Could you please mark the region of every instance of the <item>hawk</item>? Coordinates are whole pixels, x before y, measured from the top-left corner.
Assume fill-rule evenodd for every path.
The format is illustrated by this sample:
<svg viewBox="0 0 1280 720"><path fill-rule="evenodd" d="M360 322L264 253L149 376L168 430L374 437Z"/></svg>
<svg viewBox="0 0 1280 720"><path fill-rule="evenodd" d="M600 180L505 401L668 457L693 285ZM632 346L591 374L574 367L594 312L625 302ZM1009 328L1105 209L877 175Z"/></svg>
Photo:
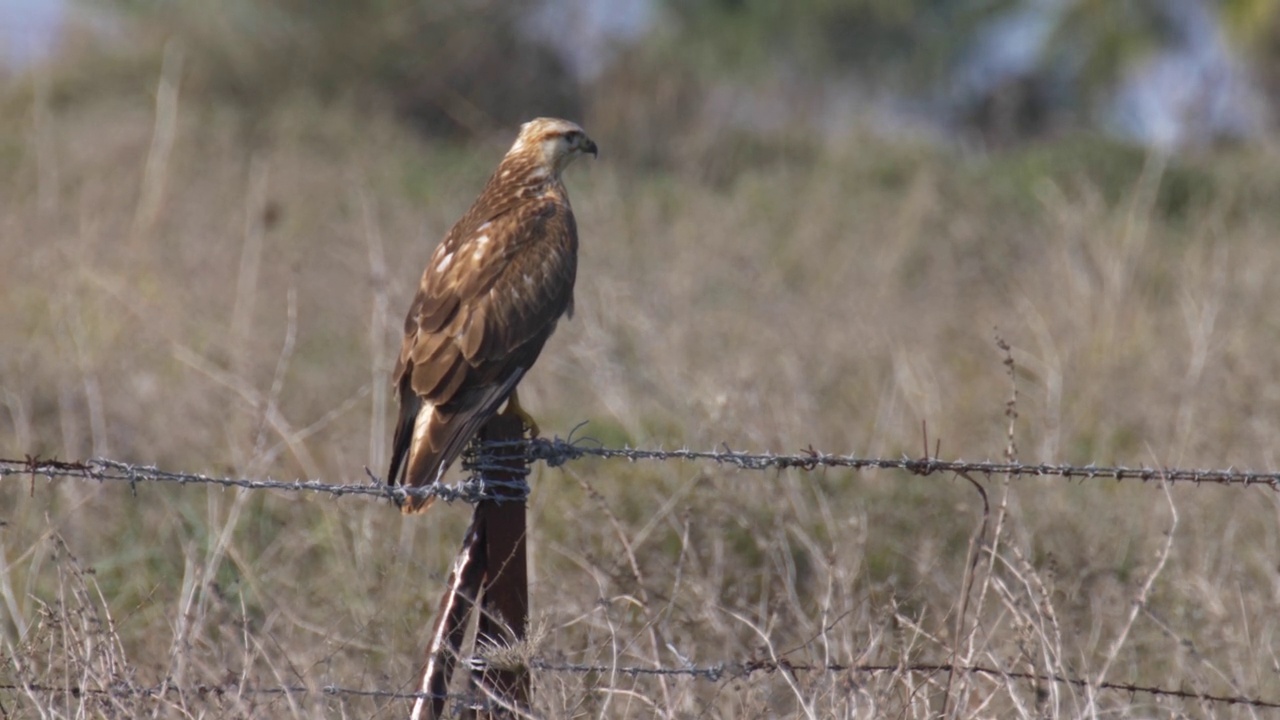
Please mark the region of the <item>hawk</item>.
<svg viewBox="0 0 1280 720"><path fill-rule="evenodd" d="M572 314L578 243L577 227L560 174L581 154L597 155L597 146L578 125L562 119L538 118L522 125L517 138L473 204L434 250L405 320L405 336L393 377L399 400L399 414L394 434L388 484L419 487L438 482L477 430L507 402L536 434L536 426L519 406L515 387L533 364L563 314ZM435 499L408 497L400 506L405 514L424 512Z"/></svg>

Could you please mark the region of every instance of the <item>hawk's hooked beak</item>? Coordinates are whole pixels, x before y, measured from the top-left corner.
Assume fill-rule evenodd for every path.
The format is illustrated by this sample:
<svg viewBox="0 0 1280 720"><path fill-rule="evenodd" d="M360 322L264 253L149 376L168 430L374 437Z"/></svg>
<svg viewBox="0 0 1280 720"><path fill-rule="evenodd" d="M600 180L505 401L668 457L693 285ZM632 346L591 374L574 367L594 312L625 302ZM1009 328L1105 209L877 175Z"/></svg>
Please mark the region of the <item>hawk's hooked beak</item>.
<svg viewBox="0 0 1280 720"><path fill-rule="evenodd" d="M584 136L581 144L580 151L585 154L590 153L594 158L598 158L598 148L595 142Z"/></svg>

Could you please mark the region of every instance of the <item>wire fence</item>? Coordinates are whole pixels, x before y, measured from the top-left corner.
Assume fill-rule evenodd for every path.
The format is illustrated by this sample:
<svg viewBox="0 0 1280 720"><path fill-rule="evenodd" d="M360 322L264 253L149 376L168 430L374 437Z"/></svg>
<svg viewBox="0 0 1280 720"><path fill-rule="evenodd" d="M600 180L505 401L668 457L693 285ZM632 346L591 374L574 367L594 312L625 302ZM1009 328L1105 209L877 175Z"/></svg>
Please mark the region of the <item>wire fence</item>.
<svg viewBox="0 0 1280 720"><path fill-rule="evenodd" d="M478 476L503 458L509 463L513 449L528 463L539 461L552 467L587 458L631 461L682 461L713 464L746 471L788 470L813 471L832 467L853 470L896 470L918 475L939 474L1053 478L1070 481L1104 480L1267 488L1280 491L1280 473L1228 469L1203 469L965 461L935 458L880 458L828 453L809 448L795 454L753 453L733 450L725 446L717 450L609 448L555 438L477 445L463 461L471 476L463 482L408 489L388 486L366 469L363 483L330 483L317 480L284 481L181 472L103 458L72 462L28 456L22 460L0 458L0 479L64 479L127 484L135 493L139 484L213 485L217 487L316 493L333 497L368 497L392 499L433 496L450 501L510 500L528 495L525 480L480 483ZM873 665L837 664L820 665L752 659L714 664L671 667L591 665L535 659L528 664L532 670L549 673L683 677L715 683L773 673L840 673L869 676L891 673L937 674L954 672L1020 682L1047 683L1171 699L1280 710L1280 701L1110 681L1096 682L1077 677L1016 671L987 666L938 663ZM28 683L0 685L0 689L30 693L162 699L171 695L214 699L247 697L324 695L336 697L410 700L437 696L418 692L333 685L271 685L229 681L220 685L202 684L185 687L166 682L151 686L122 683L102 688ZM473 705L488 702L483 697L451 694L444 698Z"/></svg>
<svg viewBox="0 0 1280 720"><path fill-rule="evenodd" d="M484 500L507 501L527 497L527 485L522 481L479 482L475 474L495 467L501 451L517 450L520 457L530 463L540 461L552 467L587 458L626 460L632 462L673 460L714 464L748 471L789 470L813 471L826 468L855 470L901 470L918 476L939 474L1053 478L1070 481L1104 480L1249 487L1259 486L1280 492L1280 472L1259 472L1249 470L1114 466L951 460L935 458L880 458L822 452L811 448L792 454L741 452L724 447L716 450L611 448L566 441L557 438L481 444L465 459L463 468L474 473L466 480L453 484L439 483L423 488L390 487L366 469L365 483L334 483L317 480L282 481L181 472L103 458L80 461L35 458L0 459L0 479L23 476L126 483L135 491L140 483L215 485L227 488L317 493L337 497L361 496L403 500L409 497L436 497L444 500L474 503Z"/></svg>
<svg viewBox="0 0 1280 720"><path fill-rule="evenodd" d="M1092 685L1088 680L1060 675L1017 671L979 665L957 665L937 663L863 665L835 663L824 665L753 659L706 665L691 665L676 667L648 666L621 666L566 663L534 658L528 666L538 672L589 675L685 677L715 683L746 679L758 674L791 673L834 673L870 676L889 674L907 674L938 675L952 672L985 676L993 679L1037 683L1052 683L1085 689ZM305 685L265 685L232 680L221 684L200 684L185 686L164 682L151 686L119 683L104 687L40 684L0 684L0 691L19 691L43 694L69 694L75 697L101 696L122 699L161 699L172 696L218 699L319 695L343 698L367 698L391 700L431 699L438 696L429 693L373 688L356 688L327 684ZM1240 695L1225 695L1139 684L1105 681L1092 686L1098 690L1161 698L1264 709L1280 709L1280 702ZM486 697L473 694L451 693L439 697L471 705L487 703Z"/></svg>

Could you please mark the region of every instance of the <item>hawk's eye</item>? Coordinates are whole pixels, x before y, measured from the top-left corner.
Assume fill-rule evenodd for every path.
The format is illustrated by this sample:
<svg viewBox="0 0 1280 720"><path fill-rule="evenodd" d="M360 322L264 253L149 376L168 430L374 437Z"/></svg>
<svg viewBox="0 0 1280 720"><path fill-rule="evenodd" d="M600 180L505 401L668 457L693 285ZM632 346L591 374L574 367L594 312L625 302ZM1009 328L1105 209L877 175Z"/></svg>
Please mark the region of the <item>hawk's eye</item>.
<svg viewBox="0 0 1280 720"><path fill-rule="evenodd" d="M576 131L569 131L564 136L568 144L575 146L579 144L583 137L583 133Z"/></svg>

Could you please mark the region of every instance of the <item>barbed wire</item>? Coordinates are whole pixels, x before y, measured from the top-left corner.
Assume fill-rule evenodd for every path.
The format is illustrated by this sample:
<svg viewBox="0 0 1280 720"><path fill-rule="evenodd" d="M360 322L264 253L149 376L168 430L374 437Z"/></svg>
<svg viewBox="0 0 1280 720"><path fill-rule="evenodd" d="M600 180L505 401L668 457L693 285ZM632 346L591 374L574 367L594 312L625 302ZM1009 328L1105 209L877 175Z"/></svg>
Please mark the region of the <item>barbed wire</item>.
<svg viewBox="0 0 1280 720"><path fill-rule="evenodd" d="M917 475L948 474L1055 478L1067 480L1164 481L1170 483L1265 487L1280 491L1280 472L1260 472L1248 470L1112 466L949 460L935 458L880 458L828 453L809 448L796 454L755 453L721 449L706 451L599 447L553 438L477 444L462 465L472 476L456 484L439 483L415 489L387 485L366 469L369 483L329 483L318 480L283 481L179 472L103 458L80 461L63 461L29 456L21 460L0 458L0 479L17 476L127 482L134 491L139 483L209 484L231 488L321 493L334 497L365 496L403 501L409 497L435 497L452 502L509 501L527 498L528 486L524 479L506 480L493 478L493 472L512 474L511 459L543 462L552 467L587 458L610 460L707 462L751 471L795 469L808 472L828 467L861 470L900 470Z"/></svg>
<svg viewBox="0 0 1280 720"><path fill-rule="evenodd" d="M185 686L164 682L151 686L142 686L129 683L114 683L104 688L27 683L0 684L0 690L35 692L45 694L69 694L75 697L101 696L105 697L158 699L171 695L182 695L219 698L251 696L276 696L318 694L330 696L379 698L384 699L430 699L436 696L431 693L378 689L351 688L334 685L306 686L302 685L258 686L233 680L220 684L200 683L195 685ZM443 698L467 701L476 700L478 696L463 694L445 694Z"/></svg>
<svg viewBox="0 0 1280 720"><path fill-rule="evenodd" d="M809 448L795 454L754 453L731 450L727 447L712 451L593 447L558 439L537 439L515 443L486 443L480 450L487 451L522 446L525 457L531 460L541 460L554 467L568 461L589 457L632 461L657 460L705 461L747 470L796 469L811 471L819 468L876 469L897 469L920 475L940 473L1052 477L1081 480L1101 479L1179 482L1198 484L1204 483L1248 486L1259 485L1280 491L1280 472L1260 472L1234 469L1200 469L1085 465L1079 466L1066 464L944 460L933 457L919 458L872 458L828 453Z"/></svg>
<svg viewBox="0 0 1280 720"><path fill-rule="evenodd" d="M564 663L535 658L529 664L530 669L550 673L644 676L686 677L715 683L748 678L755 674L792 673L849 673L872 676L898 673L940 674L952 672L952 664L946 663L856 665L835 663L824 665L752 659L707 665L689 665L677 667L647 666L622 666ZM125 698L160 699L169 695L192 696L218 699L251 696L303 696L311 694L340 697L364 697L378 699L415 699L436 697L429 693L380 689L352 688L335 685L259 685L232 680L222 684L198 684L184 687L166 681L149 687L120 682L103 688L27 683L0 684L0 690L68 694L75 697L102 696ZM1099 690L1191 701L1269 709L1280 709L1280 702L1241 695L1225 695L1139 684L1104 681L1094 686ZM955 672L1019 681L1062 684L1082 688L1091 686L1087 679L1050 674L1006 670L980 665L956 665ZM487 699L480 695L450 693L444 698L468 704L485 703Z"/></svg>
<svg viewBox="0 0 1280 720"><path fill-rule="evenodd" d="M749 677L757 673L771 674L776 672L805 673L852 673L866 675L893 673L941 674L951 672L953 667L950 663L929 663L862 665L833 664L819 665L781 661L749 660L698 666L668 667L626 667L565 663L556 664L535 658L530 667L537 670L583 674L602 674L613 673L632 676L686 676L715 682ZM1235 696L1170 689L1155 686L1103 681L1095 686L1100 690L1123 692L1231 705L1243 705L1260 708L1280 708L1280 701L1271 701L1239 695ZM1034 682L1047 682L1085 688L1091 684L1087 679L1058 675L1006 670L976 665L955 665L955 672Z"/></svg>
<svg viewBox="0 0 1280 720"><path fill-rule="evenodd" d="M488 500L506 501L526 497L529 487L522 477L512 480L493 479L493 473L512 475L512 458L554 466L582 459L703 462L751 471L794 469L807 472L825 468L861 470L899 470L918 475L956 474L1046 477L1081 481L1094 479L1265 487L1280 491L1280 473L1228 469L1199 469L970 461L929 458L870 458L821 452L811 447L795 454L749 453L727 448L706 451L600 447L556 438L476 444L462 463L471 476L462 482L418 488L390 487L367 470L368 483L328 483L317 480L283 481L179 472L104 458L70 462L29 456L21 460L0 458L0 478L37 477L126 483L136 492L138 483L206 484L229 488L321 493L336 497L365 496L400 500L429 496L472 503ZM901 672L938 674L952 671L951 664L827 665L753 660L675 667L618 666L560 663L535 658L529 668L546 672L643 676L684 676L713 682L779 672L842 672L870 675ZM305 695L315 693L331 696L407 699L432 698L428 693L322 685L264 686L232 681L220 685L208 684L180 687L167 682L152 686L121 684L100 688L34 684L0 684L0 690L158 699L173 692L204 697ZM1221 704L1280 709L1280 701L1115 682L1101 682L1096 689ZM1031 682L1050 682L1084 688L1091 685L1086 679L976 666L955 666L955 672ZM467 703L485 702L481 696L449 695L445 698Z"/></svg>
<svg viewBox="0 0 1280 720"><path fill-rule="evenodd" d="M1072 480L1104 480L1254 486L1280 490L1280 473L1244 470L1113 466L949 460L934 458L879 458L821 452L810 448L795 454L753 453L722 449L708 451L594 447L555 438L486 443L476 446L463 467L474 474L458 484L437 484L421 488L390 487L368 472L368 483L328 483L318 480L281 481L179 472L103 458L71 462L27 456L24 460L0 459L0 477L21 476L127 482L134 489L139 482L206 484L247 489L322 493L335 497L368 496L395 499L432 496L449 501L511 500L521 498L528 491L524 480L494 480L490 475L482 484L476 476L494 470L510 474L512 457L530 462L541 461L552 467L583 458L620 459L631 461L678 461L705 462L746 470L793 469L809 471L825 468L900 470L918 475L963 474L1045 477ZM515 495L488 492L485 487L517 491Z"/></svg>
<svg viewBox="0 0 1280 720"><path fill-rule="evenodd" d="M283 481L179 472L103 458L71 462L27 456L24 460L0 459L0 479L25 476L127 483L136 493L138 483L208 484L231 488L321 493L336 497L364 496L403 500L411 496L433 496L450 501L512 500L525 496L529 489L524 479L494 480L490 471L512 475L512 457L553 467L585 458L609 460L706 462L746 470L788 470L812 471L824 468L899 470L921 476L938 473L1046 477L1070 480L1163 481L1172 483L1213 484L1248 487L1258 485L1280 491L1280 473L1217 469L1201 469L963 461L932 458L869 458L820 452L811 448L795 454L753 453L722 449L708 451L597 447L557 438L485 443L474 446L463 465L473 476L458 484L438 484L422 488L390 487L367 471L368 483L335 484L316 480ZM870 675L905 672L934 674L953 671L951 664L827 665L752 660L676 667L619 666L560 663L535 658L529 668L546 672L643 676L684 676L713 682L750 677L756 673L843 672ZM121 684L100 688L31 684L0 685L0 690L158 699L172 692L203 697L277 696L316 693L330 696L409 699L434 697L427 693L328 685L262 686L232 681L221 685L203 684L183 688L167 682L152 686ZM1096 689L1221 704L1280 709L1280 702L1254 698L1104 681ZM954 671L1029 682L1050 682L1084 688L1091 684L1085 679L977 666L956 666ZM466 703L485 702L483 697L451 694L446 698Z"/></svg>
<svg viewBox="0 0 1280 720"><path fill-rule="evenodd" d="M201 484L252 490L271 490L327 494L333 497L368 496L403 501L409 497L435 497L448 501L461 501L473 504L484 500L509 501L527 497L528 487L524 480L502 480L489 477L482 482L475 475L457 484L439 483L424 487L410 488L387 485L370 474L370 482L345 484L311 480L284 481L212 475L164 470L154 466L133 464L99 457L83 461L67 461L28 458L24 460L0 459L0 479L23 476L127 483L135 493L139 483ZM500 489L509 489L513 493L492 492Z"/></svg>

